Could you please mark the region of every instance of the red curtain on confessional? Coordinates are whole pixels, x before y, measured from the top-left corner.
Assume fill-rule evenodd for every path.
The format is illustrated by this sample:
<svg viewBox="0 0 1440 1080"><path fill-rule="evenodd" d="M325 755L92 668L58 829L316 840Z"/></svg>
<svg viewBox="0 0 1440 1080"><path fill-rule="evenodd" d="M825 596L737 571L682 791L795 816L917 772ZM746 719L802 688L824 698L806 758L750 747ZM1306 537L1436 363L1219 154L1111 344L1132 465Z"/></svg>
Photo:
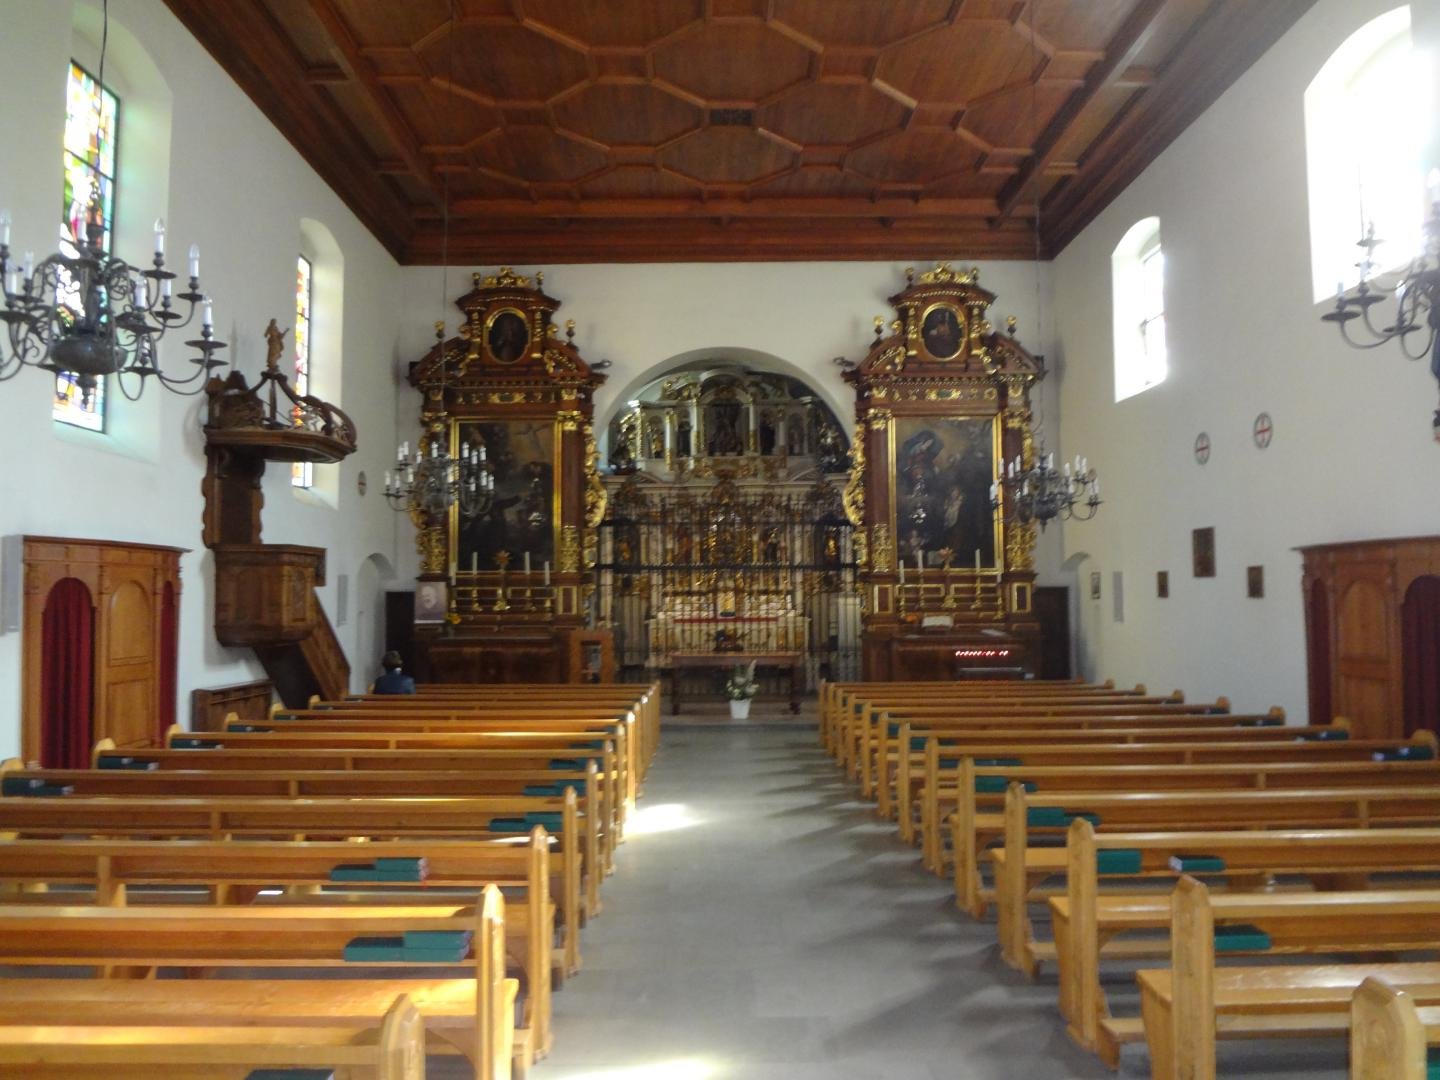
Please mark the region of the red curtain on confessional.
<svg viewBox="0 0 1440 1080"><path fill-rule="evenodd" d="M94 664L94 610L89 589L77 578L64 578L55 584L46 599L42 623L41 688L41 764L48 768L88 768L93 740L92 687Z"/></svg>
<svg viewBox="0 0 1440 1080"><path fill-rule="evenodd" d="M1440 577L1427 576L1416 579L1407 590L1402 609L1402 649L1404 684L1404 718L1406 735L1421 730L1440 731Z"/></svg>
<svg viewBox="0 0 1440 1080"><path fill-rule="evenodd" d="M176 711L178 645L178 610L177 599L173 583L166 582L163 588L160 613L160 628L158 737L162 742L166 731L175 723Z"/></svg>

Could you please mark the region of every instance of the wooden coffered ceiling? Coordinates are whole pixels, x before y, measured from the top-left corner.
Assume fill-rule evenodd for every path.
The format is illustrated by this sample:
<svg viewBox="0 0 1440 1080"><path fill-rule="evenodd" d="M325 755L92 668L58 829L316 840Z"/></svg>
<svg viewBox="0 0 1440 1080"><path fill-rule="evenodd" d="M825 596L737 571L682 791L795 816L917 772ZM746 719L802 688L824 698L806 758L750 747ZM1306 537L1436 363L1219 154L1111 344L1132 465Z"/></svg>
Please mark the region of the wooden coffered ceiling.
<svg viewBox="0 0 1440 1080"><path fill-rule="evenodd" d="M399 260L415 264L513 262L1034 257L1037 207L1042 251L1056 252L1301 15L1314 0L166 0L167 4Z"/></svg>

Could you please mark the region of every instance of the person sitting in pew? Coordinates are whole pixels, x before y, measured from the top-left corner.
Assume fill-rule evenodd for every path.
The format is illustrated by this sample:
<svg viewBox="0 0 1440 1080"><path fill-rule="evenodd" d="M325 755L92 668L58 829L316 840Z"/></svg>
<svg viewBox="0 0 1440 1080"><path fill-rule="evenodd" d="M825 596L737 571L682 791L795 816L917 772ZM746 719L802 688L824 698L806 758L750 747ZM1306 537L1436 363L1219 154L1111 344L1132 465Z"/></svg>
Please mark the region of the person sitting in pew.
<svg viewBox="0 0 1440 1080"><path fill-rule="evenodd" d="M403 660L398 651L389 650L382 659L382 665L386 671L374 682L373 692L377 694L412 695L416 693L414 678L402 672Z"/></svg>

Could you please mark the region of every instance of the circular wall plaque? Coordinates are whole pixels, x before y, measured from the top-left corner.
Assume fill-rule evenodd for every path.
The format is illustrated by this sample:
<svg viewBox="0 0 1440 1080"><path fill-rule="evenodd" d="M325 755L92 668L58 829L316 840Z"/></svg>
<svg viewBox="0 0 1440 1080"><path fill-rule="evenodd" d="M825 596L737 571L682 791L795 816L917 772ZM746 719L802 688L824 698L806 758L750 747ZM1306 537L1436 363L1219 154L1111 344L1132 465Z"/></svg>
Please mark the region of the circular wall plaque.
<svg viewBox="0 0 1440 1080"><path fill-rule="evenodd" d="M1209 461L1211 450L1211 445L1210 438L1207 433L1201 432L1196 438L1194 445L1194 454L1196 462L1201 465L1205 465Z"/></svg>
<svg viewBox="0 0 1440 1080"><path fill-rule="evenodd" d="M363 497L366 493L367 485L367 479L366 474L363 470L358 473L356 481L358 494Z"/></svg>
<svg viewBox="0 0 1440 1080"><path fill-rule="evenodd" d="M1273 422L1269 412L1261 412L1255 419L1253 427L1253 438L1256 446L1261 449L1265 449L1270 445L1273 435Z"/></svg>

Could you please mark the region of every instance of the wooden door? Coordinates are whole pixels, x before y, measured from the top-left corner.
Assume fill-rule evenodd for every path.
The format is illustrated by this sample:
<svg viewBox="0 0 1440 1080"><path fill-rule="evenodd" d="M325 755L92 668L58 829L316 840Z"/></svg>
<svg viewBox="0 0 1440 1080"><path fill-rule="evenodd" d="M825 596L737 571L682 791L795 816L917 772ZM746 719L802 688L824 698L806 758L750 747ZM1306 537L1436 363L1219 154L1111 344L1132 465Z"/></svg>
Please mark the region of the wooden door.
<svg viewBox="0 0 1440 1080"><path fill-rule="evenodd" d="M1035 677L1042 679L1069 679L1071 675L1071 644L1069 588L1062 586L1036 587L1033 594L1033 610L1040 627L1040 654Z"/></svg>

